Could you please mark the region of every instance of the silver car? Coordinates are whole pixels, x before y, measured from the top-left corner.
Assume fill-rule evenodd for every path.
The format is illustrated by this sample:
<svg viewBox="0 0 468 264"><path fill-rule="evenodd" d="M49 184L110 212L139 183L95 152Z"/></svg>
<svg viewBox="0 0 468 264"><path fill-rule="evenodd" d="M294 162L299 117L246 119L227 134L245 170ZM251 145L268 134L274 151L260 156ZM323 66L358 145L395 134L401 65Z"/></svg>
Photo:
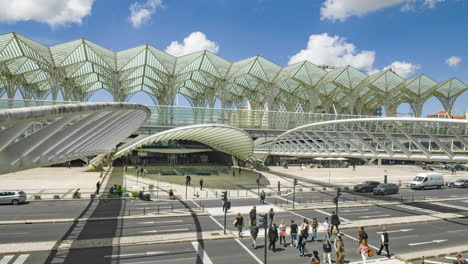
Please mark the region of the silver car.
<svg viewBox="0 0 468 264"><path fill-rule="evenodd" d="M0 204L10 204L17 205L26 201L26 193L22 191L18 190L14 191L1 191L0 189Z"/></svg>
<svg viewBox="0 0 468 264"><path fill-rule="evenodd" d="M458 180L456 180L453 185L453 187L458 188L464 188L468 187L468 180L460 179Z"/></svg>

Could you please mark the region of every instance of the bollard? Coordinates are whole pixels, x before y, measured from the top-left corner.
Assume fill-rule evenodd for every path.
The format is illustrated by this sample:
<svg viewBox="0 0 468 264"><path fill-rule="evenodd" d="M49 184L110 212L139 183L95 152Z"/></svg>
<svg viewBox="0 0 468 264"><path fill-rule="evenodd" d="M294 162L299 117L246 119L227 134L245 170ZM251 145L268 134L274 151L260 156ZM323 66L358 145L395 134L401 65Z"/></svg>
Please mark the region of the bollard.
<svg viewBox="0 0 468 264"><path fill-rule="evenodd" d="M423 256L422 255L421 264L424 264L425 262L425 257Z"/></svg>
<svg viewBox="0 0 468 264"><path fill-rule="evenodd" d="M310 199L310 204L312 204L312 199Z"/></svg>
<svg viewBox="0 0 468 264"><path fill-rule="evenodd" d="M157 212L159 215L160 211L160 206L158 204L157 208Z"/></svg>
<svg viewBox="0 0 468 264"><path fill-rule="evenodd" d="M202 212L205 212L204 208L204 204L202 203L201 209L202 207Z"/></svg>
<svg viewBox="0 0 468 264"><path fill-rule="evenodd" d="M132 215L131 214L131 210L129 208L128 210L128 216Z"/></svg>
<svg viewBox="0 0 468 264"><path fill-rule="evenodd" d="M423 200L425 200L425 198L426 194L424 190L424 192L423 195L424 193Z"/></svg>
<svg viewBox="0 0 468 264"><path fill-rule="evenodd" d="M215 191L215 198L217 198L217 191Z"/></svg>
<svg viewBox="0 0 468 264"><path fill-rule="evenodd" d="M400 201L403 201L403 198L401 194L401 198Z"/></svg>
<svg viewBox="0 0 468 264"><path fill-rule="evenodd" d="M321 203L323 203L323 197L321 197Z"/></svg>
<svg viewBox="0 0 468 264"><path fill-rule="evenodd" d="M342 198L342 202L344 203L345 202L345 198Z"/></svg>
<svg viewBox="0 0 468 264"><path fill-rule="evenodd" d="M237 190L237 197L239 197L239 190Z"/></svg>
<svg viewBox="0 0 468 264"><path fill-rule="evenodd" d="M144 215L146 215L146 208L143 209Z"/></svg>
<svg viewBox="0 0 468 264"><path fill-rule="evenodd" d="M298 199L298 204L300 204L300 199Z"/></svg>
<svg viewBox="0 0 468 264"><path fill-rule="evenodd" d="M173 211L173 204L171 204L171 214Z"/></svg>
<svg viewBox="0 0 468 264"><path fill-rule="evenodd" d="M414 203L414 192L412 195L412 200Z"/></svg>

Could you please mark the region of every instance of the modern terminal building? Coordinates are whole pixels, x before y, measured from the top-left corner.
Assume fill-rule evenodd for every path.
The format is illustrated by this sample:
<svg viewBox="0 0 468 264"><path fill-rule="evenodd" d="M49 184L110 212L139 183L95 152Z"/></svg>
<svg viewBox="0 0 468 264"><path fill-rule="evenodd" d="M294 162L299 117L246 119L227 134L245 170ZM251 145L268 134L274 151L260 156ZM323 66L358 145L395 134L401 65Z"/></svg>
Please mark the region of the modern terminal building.
<svg viewBox="0 0 468 264"><path fill-rule="evenodd" d="M439 83L424 74L405 80L390 69L369 76L351 66L335 69L304 61L284 68L258 56L235 62L228 61L208 51L202 51L177 58L147 44L116 52L84 39L80 39L53 46L47 46L16 33L0 35L0 97L0 147L0 173L8 172L74 160L91 158L94 166L113 161L117 163L155 165L202 164L238 165L238 163L255 166L279 162L279 157L314 158L343 158L368 162L379 160L468 162L468 123L465 119L452 117L452 108L458 97L468 90L468 86L455 78ZM441 118L423 118L422 113L424 102L435 96L444 107L445 115ZM86 103L95 92L102 89L108 90L115 103ZM155 105L145 106L126 102L137 92L145 92L153 101ZM412 108L412 117L396 117L396 108L407 102ZM186 98L191 106L183 107L174 104L178 95Z"/></svg>

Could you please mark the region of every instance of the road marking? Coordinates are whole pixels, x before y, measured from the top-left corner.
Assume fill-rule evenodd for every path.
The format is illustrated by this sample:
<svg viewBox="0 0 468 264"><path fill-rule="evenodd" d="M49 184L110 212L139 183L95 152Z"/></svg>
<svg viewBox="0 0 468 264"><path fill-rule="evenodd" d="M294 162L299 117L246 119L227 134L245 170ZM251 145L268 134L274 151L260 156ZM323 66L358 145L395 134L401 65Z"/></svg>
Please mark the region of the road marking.
<svg viewBox="0 0 468 264"><path fill-rule="evenodd" d="M315 211L329 216L331 216L331 213L328 213L324 211L317 209L313 211ZM347 221L351 221L347 219L342 217L338 217L341 219L339 220Z"/></svg>
<svg viewBox="0 0 468 264"><path fill-rule="evenodd" d="M5 256L0 260L0 264L8 264L10 260L15 256L13 255L7 255Z"/></svg>
<svg viewBox="0 0 468 264"><path fill-rule="evenodd" d="M417 211L429 214L438 214L439 212L427 209L425 209L413 206L405 205L397 205L397 207L398 207L413 211Z"/></svg>
<svg viewBox="0 0 468 264"><path fill-rule="evenodd" d="M182 231L187 231L190 229L186 228L181 228L183 229L175 229L159 230L153 230L141 231L138 233L154 233L165 232Z"/></svg>
<svg viewBox="0 0 468 264"><path fill-rule="evenodd" d="M194 247L197 252L198 255L202 261L203 264L213 264L213 263L202 246L202 245L199 244L199 242L192 242L193 247Z"/></svg>
<svg viewBox="0 0 468 264"><path fill-rule="evenodd" d="M285 201L293 203L292 202L292 200L289 200L282 197L277 196L273 198L277 198Z"/></svg>
<svg viewBox="0 0 468 264"><path fill-rule="evenodd" d="M170 223L183 222L183 220L172 220L170 221L161 221L155 222L157 221L140 222L139 224L153 224L166 223Z"/></svg>
<svg viewBox="0 0 468 264"><path fill-rule="evenodd" d="M367 208L365 209L354 209L350 210L352 209L341 210L341 212L359 212L363 211L367 211L371 210Z"/></svg>
<svg viewBox="0 0 468 264"><path fill-rule="evenodd" d="M456 233L463 232L467 232L468 230L468 229L461 229L457 230L450 230L446 232L451 232L452 234L452 232Z"/></svg>
<svg viewBox="0 0 468 264"><path fill-rule="evenodd" d="M435 264L449 264L449 263L434 261L428 260L424 260L425 262Z"/></svg>
<svg viewBox="0 0 468 264"><path fill-rule="evenodd" d="M19 256L13 263L14 264L23 264L29 256L29 254L23 254Z"/></svg>
<svg viewBox="0 0 468 264"><path fill-rule="evenodd" d="M440 202L433 202L432 204L444 207L447 207L456 209L464 211L467 211L468 209L467 207L454 205Z"/></svg>
<svg viewBox="0 0 468 264"><path fill-rule="evenodd" d="M454 257L445 256L446 259L454 260L458 260L456 259L458 258Z"/></svg>
<svg viewBox="0 0 468 264"><path fill-rule="evenodd" d="M407 244L410 246L415 246L429 244L436 243L440 243L448 241L447 239L443 240L435 240L424 242L413 243Z"/></svg>
<svg viewBox="0 0 468 264"><path fill-rule="evenodd" d="M384 257L386 258L381 258L377 259L367 260L366 263L371 263L375 262L388 261L388 258ZM362 261L351 261L353 262L349 262L348 264L362 264Z"/></svg>
<svg viewBox="0 0 468 264"><path fill-rule="evenodd" d="M397 230L385 231L388 233L404 232L407 232L415 230L413 229L401 229ZM377 232L377 234L381 234L384 232Z"/></svg>
<svg viewBox="0 0 468 264"><path fill-rule="evenodd" d="M342 232L341 230L340 233L349 238L355 241L359 241L357 239L347 234ZM368 246L375 249L376 250L380 250L380 248L372 245L370 244L368 244ZM383 253L388 253L384 250L382 250Z"/></svg>
<svg viewBox="0 0 468 264"><path fill-rule="evenodd" d="M393 237L392 236L392 240L395 239L407 238L412 237L416 237L420 235L409 235L407 236Z"/></svg>
<svg viewBox="0 0 468 264"><path fill-rule="evenodd" d="M372 215L357 217L360 218L365 218L363 219L370 218L383 217L387 217L391 215L386 214L384 215Z"/></svg>
<svg viewBox="0 0 468 264"><path fill-rule="evenodd" d="M257 263L262 264L264 263L249 249L238 239L236 239L234 240L249 253L257 262Z"/></svg>
<svg viewBox="0 0 468 264"><path fill-rule="evenodd" d="M170 251L163 251L159 252L148 252L138 253L120 254L106 255L103 257L108 258L117 258L124 257L141 256L146 256L157 255L170 253Z"/></svg>
<svg viewBox="0 0 468 264"><path fill-rule="evenodd" d="M191 258L183 258L173 259L157 260L148 261L136 262L132 262L120 263L123 264L144 264L155 263L168 262L184 260L193 260L193 257L189 257Z"/></svg>

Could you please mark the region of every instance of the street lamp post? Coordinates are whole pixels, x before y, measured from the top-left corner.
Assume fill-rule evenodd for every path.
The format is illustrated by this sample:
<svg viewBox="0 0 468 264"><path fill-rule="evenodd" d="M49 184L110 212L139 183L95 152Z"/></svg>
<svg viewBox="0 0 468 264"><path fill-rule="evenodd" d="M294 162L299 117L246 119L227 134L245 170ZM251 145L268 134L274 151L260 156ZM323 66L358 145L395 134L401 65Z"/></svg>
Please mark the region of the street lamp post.
<svg viewBox="0 0 468 264"><path fill-rule="evenodd" d="M294 179L293 188L293 208L295 208L295 188L298 182L298 180L296 179Z"/></svg>

